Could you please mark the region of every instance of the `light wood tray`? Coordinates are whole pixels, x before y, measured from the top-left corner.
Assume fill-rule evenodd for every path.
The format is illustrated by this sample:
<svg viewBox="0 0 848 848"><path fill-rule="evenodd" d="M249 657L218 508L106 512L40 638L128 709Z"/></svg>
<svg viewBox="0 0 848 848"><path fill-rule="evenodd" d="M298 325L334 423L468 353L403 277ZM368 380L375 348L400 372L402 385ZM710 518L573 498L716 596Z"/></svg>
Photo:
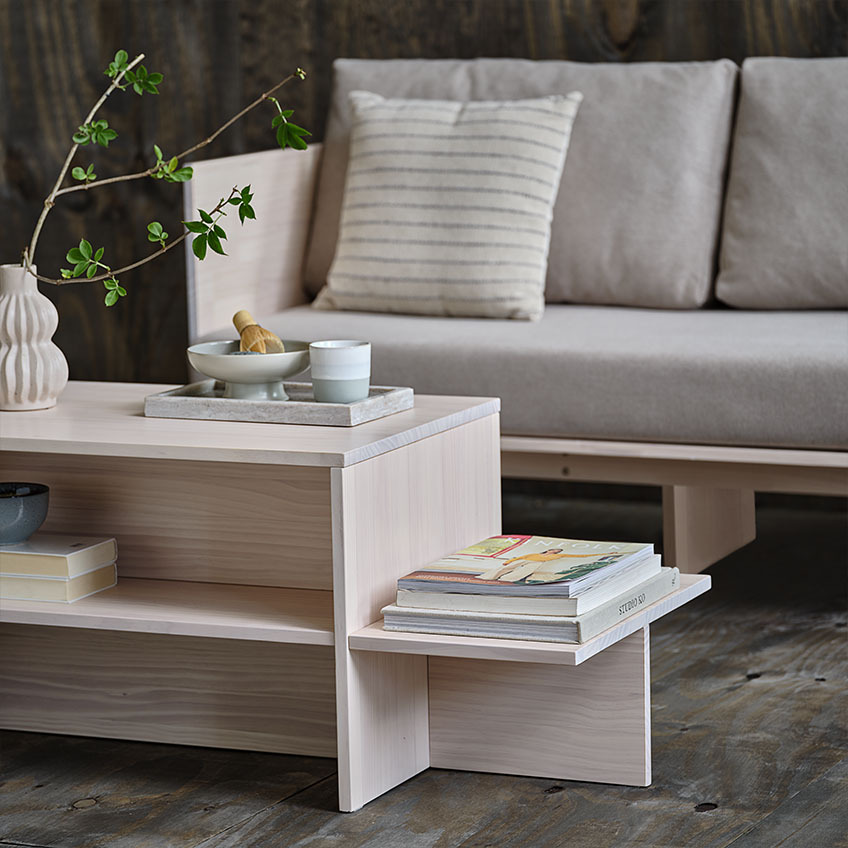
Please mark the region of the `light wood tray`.
<svg viewBox="0 0 848 848"><path fill-rule="evenodd" d="M144 414L149 417L217 420L350 427L412 408L414 404L414 391L407 387L371 386L368 399L347 404L315 402L311 383L284 382L284 388L290 399L286 401L232 399L223 397L224 383L213 380L206 380L145 397Z"/></svg>

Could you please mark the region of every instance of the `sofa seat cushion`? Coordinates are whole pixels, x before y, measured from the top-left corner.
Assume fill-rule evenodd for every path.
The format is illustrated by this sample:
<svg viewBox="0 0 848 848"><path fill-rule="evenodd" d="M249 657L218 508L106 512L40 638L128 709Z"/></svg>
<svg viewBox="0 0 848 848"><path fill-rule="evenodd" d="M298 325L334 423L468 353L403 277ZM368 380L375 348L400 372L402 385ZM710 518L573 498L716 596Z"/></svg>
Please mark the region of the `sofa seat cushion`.
<svg viewBox="0 0 848 848"><path fill-rule="evenodd" d="M769 446L836 447L848 444L848 315L841 312L753 312L721 309L682 311L549 304L540 323L321 311L303 305L262 319L262 324L284 337L308 340L342 338L372 341L372 384L412 386L418 393L498 396L502 398L502 433L570 437ZM230 328L215 337L233 337Z"/></svg>

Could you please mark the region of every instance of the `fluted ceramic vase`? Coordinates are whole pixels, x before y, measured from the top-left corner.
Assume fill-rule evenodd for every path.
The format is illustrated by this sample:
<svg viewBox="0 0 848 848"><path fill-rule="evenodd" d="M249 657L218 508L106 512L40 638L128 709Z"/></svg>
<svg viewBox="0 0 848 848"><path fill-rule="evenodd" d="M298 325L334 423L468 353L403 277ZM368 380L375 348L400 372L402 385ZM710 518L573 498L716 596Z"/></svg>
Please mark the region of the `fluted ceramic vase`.
<svg viewBox="0 0 848 848"><path fill-rule="evenodd" d="M68 379L68 366L64 355L51 340L58 325L58 313L52 302L38 290L37 280L20 265L0 265L0 410L15 411L46 409L54 406Z"/></svg>

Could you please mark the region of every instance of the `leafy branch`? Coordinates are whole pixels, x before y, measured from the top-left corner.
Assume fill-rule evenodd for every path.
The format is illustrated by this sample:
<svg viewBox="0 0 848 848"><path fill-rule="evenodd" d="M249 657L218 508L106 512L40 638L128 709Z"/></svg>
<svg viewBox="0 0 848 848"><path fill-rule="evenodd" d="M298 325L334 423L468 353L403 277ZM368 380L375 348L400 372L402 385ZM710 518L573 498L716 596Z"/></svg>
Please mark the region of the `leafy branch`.
<svg viewBox="0 0 848 848"><path fill-rule="evenodd" d="M36 246L46 217L59 195L107 184L149 177L175 183L190 180L194 173L190 166L180 167L179 161L210 143L226 129L265 100L273 101L278 111L272 122L280 148L306 149L307 145L303 138L311 133L289 121L293 110L283 110L273 93L294 78L305 79L305 72L299 68L258 97L206 138L179 154L166 159L158 145L154 145L155 164L141 172L98 180L91 163L87 168L76 166L71 174L80 184L60 188L78 148L93 143L106 147L118 136L104 119L92 119L114 89L123 91L131 86L137 94L157 94L164 75L150 72L140 63L145 54L140 54L129 63L126 51L120 49L104 72L112 81L73 136L73 143L52 189L45 201L30 242L21 255L26 271L39 280L57 285L80 279L92 282L103 281L107 291L105 302L108 307L127 294L117 279L117 275L138 267L160 256L193 234L192 250L199 259L204 259L207 248L226 256L221 241L226 239L226 233L218 222L226 213L226 205L237 206L241 225L247 219L255 218L250 187L235 189L210 212L199 210L200 221L185 222L186 230L172 242L166 244L169 237L159 222L151 222L147 228L147 239L159 245L159 251L114 271L102 261L104 248L93 249L90 242L84 239L65 256L74 268L61 270L62 277L58 279L37 274L33 266Z"/></svg>
<svg viewBox="0 0 848 848"><path fill-rule="evenodd" d="M72 269L61 269L62 278L57 280L47 279L47 281L60 285L84 276L88 282L103 281L107 291L106 306L114 305L118 298L126 295L126 290L119 285L117 276L152 261L184 241L194 231L187 228L180 236L166 245L168 234L163 231L159 222L152 222L148 226L148 240L160 243L161 249L129 265L114 270L100 261L103 255L104 248L93 249L89 242L83 239L77 247L69 250L66 256L67 261L75 264ZM229 195L221 199L210 213L200 213L209 217L219 213L234 200L240 205L242 193L246 190L233 187ZM105 273L97 274L98 268L103 268ZM118 292L113 298L109 298L112 291ZM40 280L45 279L39 275L35 275ZM185 222L193 224L202 222Z"/></svg>

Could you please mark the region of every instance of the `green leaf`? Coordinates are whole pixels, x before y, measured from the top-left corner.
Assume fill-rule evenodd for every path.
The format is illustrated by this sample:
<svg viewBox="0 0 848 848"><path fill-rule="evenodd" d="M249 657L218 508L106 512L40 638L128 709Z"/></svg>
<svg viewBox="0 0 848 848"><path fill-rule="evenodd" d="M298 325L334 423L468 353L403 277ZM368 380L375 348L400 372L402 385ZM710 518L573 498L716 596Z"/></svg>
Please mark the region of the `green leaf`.
<svg viewBox="0 0 848 848"><path fill-rule="evenodd" d="M219 238L223 239L227 238L226 234L222 227L217 224L213 226L213 231Z"/></svg>
<svg viewBox="0 0 848 848"><path fill-rule="evenodd" d="M208 245L214 251L222 255L226 255L221 244L218 236L213 232L209 232L207 236Z"/></svg>
<svg viewBox="0 0 848 848"><path fill-rule="evenodd" d="M237 206L241 204L241 199L238 197L231 197L227 202L231 205Z"/></svg>
<svg viewBox="0 0 848 848"><path fill-rule="evenodd" d="M245 218L245 207L244 205L240 205L238 210L239 218L241 225L243 225Z"/></svg>
<svg viewBox="0 0 848 848"><path fill-rule="evenodd" d="M118 286L117 281L113 278L109 278L103 281L104 287L108 290L113 290Z"/></svg>
<svg viewBox="0 0 848 848"><path fill-rule="evenodd" d="M178 169L172 173L168 173L164 175L165 179L170 182L185 182L190 180L193 175L193 169L190 167L185 167Z"/></svg>
<svg viewBox="0 0 848 848"><path fill-rule="evenodd" d="M161 241L163 242L169 238L169 234L166 232L162 232L160 238Z"/></svg>
<svg viewBox="0 0 848 848"><path fill-rule="evenodd" d="M105 304L108 308L112 306L117 302L118 298L118 292L114 290L110 290L106 295L104 299Z"/></svg>
<svg viewBox="0 0 848 848"><path fill-rule="evenodd" d="M207 250L207 236L205 235L199 235L192 241L192 249L196 257L201 260L205 258Z"/></svg>
<svg viewBox="0 0 848 848"><path fill-rule="evenodd" d="M98 248L94 255L94 261L99 262L102 257L104 253L105 248L103 247L99 247L101 248Z"/></svg>
<svg viewBox="0 0 848 848"><path fill-rule="evenodd" d="M120 48L115 55L114 60L115 64L120 68L127 62L128 58L128 53L124 50Z"/></svg>
<svg viewBox="0 0 848 848"><path fill-rule="evenodd" d="M59 270L63 279L69 279L72 277L72 273L70 269L63 268Z"/></svg>
<svg viewBox="0 0 848 848"><path fill-rule="evenodd" d="M88 260L83 259L75 264L72 274L73 277L78 277L85 271L89 264Z"/></svg>
<svg viewBox="0 0 848 848"><path fill-rule="evenodd" d="M86 278L90 278L94 277L97 273L98 269L97 265L92 263L88 267L86 271Z"/></svg>
<svg viewBox="0 0 848 848"><path fill-rule="evenodd" d="M250 192L251 185L249 185L241 189L241 196L243 201L249 201L252 196Z"/></svg>
<svg viewBox="0 0 848 848"><path fill-rule="evenodd" d="M92 247L90 243L86 240L82 239L79 244L78 248L82 258L86 259L90 259L92 255Z"/></svg>
<svg viewBox="0 0 848 848"><path fill-rule="evenodd" d="M124 77L125 80L131 83L135 82L137 78L136 76L136 72L132 70L128 70L125 74Z"/></svg>
<svg viewBox="0 0 848 848"><path fill-rule="evenodd" d="M249 219L255 219L255 213L252 207L247 204L243 204L240 209L244 210L244 216Z"/></svg>
<svg viewBox="0 0 848 848"><path fill-rule="evenodd" d="M213 220L210 214L200 208L199 213L201 220L208 224L212 224Z"/></svg>
<svg viewBox="0 0 848 848"><path fill-rule="evenodd" d="M147 228L149 232L157 236L161 235L162 231L162 225L157 220L148 224Z"/></svg>
<svg viewBox="0 0 848 848"><path fill-rule="evenodd" d="M292 123L287 124L288 131L297 135L312 135L309 131Z"/></svg>
<svg viewBox="0 0 848 848"><path fill-rule="evenodd" d="M75 248L70 249L66 255L67 261L75 263L80 261L85 258L77 247L73 247Z"/></svg>
<svg viewBox="0 0 848 848"><path fill-rule="evenodd" d="M189 222L184 221L184 226L185 225L189 232L196 233L205 233L208 229L207 225L200 222L193 221Z"/></svg>
<svg viewBox="0 0 848 848"><path fill-rule="evenodd" d="M123 297L127 295L126 289L119 285L118 285L115 290L118 294L119 296Z"/></svg>
<svg viewBox="0 0 848 848"><path fill-rule="evenodd" d="M304 150L308 148L307 143L301 138L299 136L291 135L288 140L289 146L295 149L300 150Z"/></svg>
<svg viewBox="0 0 848 848"><path fill-rule="evenodd" d="M86 172L81 166L77 166L72 169L72 174L73 178L81 181L86 179Z"/></svg>
<svg viewBox="0 0 848 848"><path fill-rule="evenodd" d="M156 85L160 84L164 78L162 74L157 72L155 72L148 75L148 80L151 84Z"/></svg>
<svg viewBox="0 0 848 848"><path fill-rule="evenodd" d="M163 154L161 150L158 145L154 144L153 146L154 152L157 158L157 161L160 162L163 160Z"/></svg>
<svg viewBox="0 0 848 848"><path fill-rule="evenodd" d="M168 163L167 168L169 172L173 172L176 168L178 164L178 160L176 156L175 156L170 159Z"/></svg>
<svg viewBox="0 0 848 848"><path fill-rule="evenodd" d="M75 144L82 145L87 145L90 140L88 133L80 131L74 134L72 138Z"/></svg>
<svg viewBox="0 0 848 848"><path fill-rule="evenodd" d="M272 120L271 124L272 128L276 128L283 123L284 119L282 114L277 114Z"/></svg>
<svg viewBox="0 0 848 848"><path fill-rule="evenodd" d="M135 92L139 95L143 95L143 88L141 84L142 83L136 82L134 83L133 84L133 88Z"/></svg>
<svg viewBox="0 0 848 848"><path fill-rule="evenodd" d="M292 115L294 110L288 109L290 110L284 110L281 112L282 116L286 118L287 120Z"/></svg>

